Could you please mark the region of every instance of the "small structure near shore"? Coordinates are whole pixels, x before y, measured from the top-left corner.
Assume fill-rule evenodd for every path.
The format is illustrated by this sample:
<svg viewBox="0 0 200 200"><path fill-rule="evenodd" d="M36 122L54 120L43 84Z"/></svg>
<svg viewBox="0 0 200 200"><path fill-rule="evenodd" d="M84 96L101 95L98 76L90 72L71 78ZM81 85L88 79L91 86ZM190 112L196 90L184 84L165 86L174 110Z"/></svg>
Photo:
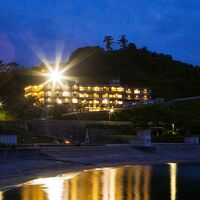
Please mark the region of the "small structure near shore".
<svg viewBox="0 0 200 200"><path fill-rule="evenodd" d="M142 131L138 131L137 134L137 139L135 140L131 140L130 143L131 145L139 147L151 147L151 130L144 130Z"/></svg>
<svg viewBox="0 0 200 200"><path fill-rule="evenodd" d="M0 143L7 144L17 144L17 133L15 131L11 130L0 130Z"/></svg>
<svg viewBox="0 0 200 200"><path fill-rule="evenodd" d="M199 144L199 137L197 136L186 136L184 140L184 143L189 144Z"/></svg>

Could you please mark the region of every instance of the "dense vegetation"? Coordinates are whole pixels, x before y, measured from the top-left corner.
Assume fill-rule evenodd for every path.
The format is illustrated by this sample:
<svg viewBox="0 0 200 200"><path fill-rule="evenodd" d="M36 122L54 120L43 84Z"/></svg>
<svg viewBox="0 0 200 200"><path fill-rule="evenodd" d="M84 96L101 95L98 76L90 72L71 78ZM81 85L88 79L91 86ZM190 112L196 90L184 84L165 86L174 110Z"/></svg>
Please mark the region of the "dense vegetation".
<svg viewBox="0 0 200 200"><path fill-rule="evenodd" d="M132 44L128 47L123 49L111 51L105 51L104 49L97 47L89 47L81 48L72 53L68 63L72 64L73 67L67 73L73 76L81 77L82 81L93 82L102 82L107 83L108 79L113 78L120 78L122 83L131 86L143 86L151 88L153 97L163 97L167 99L171 99L181 97L195 96L200 95L200 68L173 60L171 56L148 51L146 48L138 49Z"/></svg>
<svg viewBox="0 0 200 200"><path fill-rule="evenodd" d="M141 129L150 128L163 134L173 134L173 129L172 124L174 124L174 131L183 134L200 134L199 129L200 131L200 101L196 100L184 102L178 102L173 104L157 105L148 105L140 107L135 107L131 109L115 110L113 114L110 116L110 120L125 121L131 121L133 130ZM65 119L84 120L109 120L109 113L105 112L94 112L92 113L81 113L65 117Z"/></svg>
<svg viewBox="0 0 200 200"><path fill-rule="evenodd" d="M38 117L40 114L38 108L34 108L33 105L33 99L25 99L24 96L24 87L29 83L34 81L34 77L30 75L31 73L30 71L25 69L20 69L22 70L19 70L7 73L0 73L0 99L3 103L3 105L0 111L1 113L7 113L7 117L5 118L4 116L4 119L23 118L29 119L34 117ZM3 114L2 115L2 120L3 118Z"/></svg>
<svg viewBox="0 0 200 200"><path fill-rule="evenodd" d="M200 96L200 68L177 61L173 60L172 56L168 55L160 54L147 50L145 47L140 49L133 43L129 43L123 34L118 41L120 49L113 50L112 45L114 41L111 35L104 38L105 45L105 49L101 48L97 46L80 48L72 53L67 62L63 63L63 66L68 66L67 76L77 77L77 80L81 82L94 83L108 83L108 79L113 79L120 78L122 84L132 86L139 86L149 87L152 91L153 98L164 97L162 98L170 99L182 97L196 96ZM44 68L43 63L40 67L28 68L21 68L17 65L17 70L0 73L0 101L4 101L4 108L7 114L9 113L16 118L27 118L40 117L43 109L41 108L34 108L32 105L34 99L24 99L24 86L31 84L36 84L44 81L38 76L34 75L34 71ZM58 110L53 110L54 115L60 115L62 108ZM187 112L187 109L183 108L183 112ZM194 113L198 111L193 109ZM4 67L9 66L4 64Z"/></svg>

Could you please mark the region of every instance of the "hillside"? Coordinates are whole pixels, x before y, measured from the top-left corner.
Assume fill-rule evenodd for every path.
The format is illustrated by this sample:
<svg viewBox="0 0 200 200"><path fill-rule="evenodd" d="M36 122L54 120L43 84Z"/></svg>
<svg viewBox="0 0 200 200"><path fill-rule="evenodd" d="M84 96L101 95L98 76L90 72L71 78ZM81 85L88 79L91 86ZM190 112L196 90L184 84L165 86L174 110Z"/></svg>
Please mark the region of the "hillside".
<svg viewBox="0 0 200 200"><path fill-rule="evenodd" d="M18 64L14 62L8 63L7 64L2 61L4 60L0 60L0 73L9 73L19 70L21 70L23 67Z"/></svg>
<svg viewBox="0 0 200 200"><path fill-rule="evenodd" d="M77 77L77 80L81 82L96 83L108 83L108 80L114 78L120 78L122 84L136 87L139 86L149 87L152 91L153 98L163 97L168 100L174 98L196 96L200 96L200 68L177 61L174 61L170 55L159 54L148 51L146 48L138 49L133 44L128 47L123 49L111 51L106 51L99 47L86 47L78 49L72 53L70 57L66 63L63 63L63 67L67 65L70 69L66 72L66 76L70 76ZM40 67L28 68L24 68L17 65L17 68L0 73L0 101L4 101L4 108L17 116L30 116L29 108L34 115L33 109L28 101L24 99L24 87L29 84L36 84L44 82L44 77L38 75L35 71L39 71L46 66L41 65ZM40 113L40 110L37 110L37 117Z"/></svg>
<svg viewBox="0 0 200 200"><path fill-rule="evenodd" d="M85 82L102 82L107 83L108 79L115 78L120 78L121 82L124 84L132 86L145 86L152 89L153 98L162 97L169 99L184 97L195 96L200 95L200 68L174 60L171 56L148 51L146 48L138 49L133 44L124 49L109 51L108 52L99 47L87 47L78 49L72 53L67 64L73 67L68 70L67 75L78 77L78 80L81 80Z"/></svg>
<svg viewBox="0 0 200 200"><path fill-rule="evenodd" d="M148 105L140 107L135 107L131 109L115 110L113 114L109 117L113 121L132 121L132 127L134 130L138 128L161 127L171 130L172 128L172 124L174 124L176 129L182 130L186 134L199 134L200 126L200 101L196 100L192 100L185 102L177 102L173 104L157 105ZM72 115L62 117L62 119L85 120L100 120L104 121L109 119L108 112L93 112L91 113L79 113Z"/></svg>

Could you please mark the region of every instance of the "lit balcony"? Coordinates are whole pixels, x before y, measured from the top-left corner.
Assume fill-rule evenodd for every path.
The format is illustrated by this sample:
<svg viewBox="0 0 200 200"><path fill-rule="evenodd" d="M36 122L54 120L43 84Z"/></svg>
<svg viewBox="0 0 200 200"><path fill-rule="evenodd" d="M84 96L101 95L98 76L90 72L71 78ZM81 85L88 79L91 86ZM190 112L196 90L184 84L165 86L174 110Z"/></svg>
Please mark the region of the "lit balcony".
<svg viewBox="0 0 200 200"><path fill-rule="evenodd" d="M124 88L122 87L118 87L117 90L119 92L123 92L124 90Z"/></svg>
<svg viewBox="0 0 200 200"><path fill-rule="evenodd" d="M139 89L135 89L134 92L134 94L140 94L140 90Z"/></svg>
<svg viewBox="0 0 200 200"><path fill-rule="evenodd" d="M72 103L77 104L78 103L78 99L74 98L72 99Z"/></svg>

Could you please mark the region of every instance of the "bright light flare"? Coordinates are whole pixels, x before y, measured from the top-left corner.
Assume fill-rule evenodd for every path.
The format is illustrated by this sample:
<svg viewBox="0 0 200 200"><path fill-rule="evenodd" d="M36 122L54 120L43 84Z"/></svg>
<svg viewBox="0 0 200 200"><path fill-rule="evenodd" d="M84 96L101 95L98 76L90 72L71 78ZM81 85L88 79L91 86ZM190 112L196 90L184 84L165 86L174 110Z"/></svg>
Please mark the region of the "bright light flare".
<svg viewBox="0 0 200 200"><path fill-rule="evenodd" d="M62 73L62 72L57 69L53 70L52 70L47 74L51 83L52 81L54 84L57 83L61 82L61 81L64 77Z"/></svg>

